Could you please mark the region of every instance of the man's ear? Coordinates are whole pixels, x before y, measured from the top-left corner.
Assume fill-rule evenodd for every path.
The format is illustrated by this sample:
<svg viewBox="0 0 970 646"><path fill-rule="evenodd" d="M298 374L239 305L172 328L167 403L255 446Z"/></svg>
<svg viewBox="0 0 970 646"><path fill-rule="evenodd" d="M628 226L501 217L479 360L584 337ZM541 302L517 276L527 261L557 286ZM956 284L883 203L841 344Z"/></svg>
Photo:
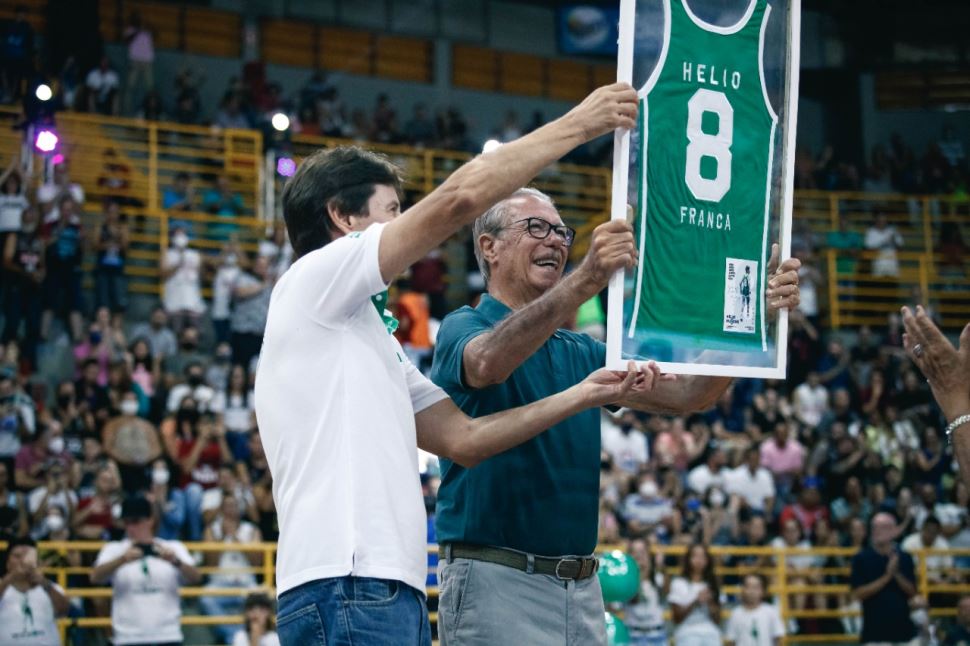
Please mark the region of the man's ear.
<svg viewBox="0 0 970 646"><path fill-rule="evenodd" d="M352 232L353 228L351 222L351 215L345 214L339 211L333 203L327 205L327 214L330 219L334 229L340 231L341 235L346 235Z"/></svg>
<svg viewBox="0 0 970 646"><path fill-rule="evenodd" d="M495 237L487 233L483 233L478 237L478 242L482 257L486 262L486 264L491 265L497 254L496 246L498 241Z"/></svg>

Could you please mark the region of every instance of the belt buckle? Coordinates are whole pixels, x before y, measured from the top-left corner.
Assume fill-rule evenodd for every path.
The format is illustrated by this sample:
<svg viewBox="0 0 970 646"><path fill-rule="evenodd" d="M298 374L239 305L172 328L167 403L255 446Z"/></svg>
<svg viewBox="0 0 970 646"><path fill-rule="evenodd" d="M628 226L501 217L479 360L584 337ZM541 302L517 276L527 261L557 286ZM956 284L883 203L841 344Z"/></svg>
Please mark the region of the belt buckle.
<svg viewBox="0 0 970 646"><path fill-rule="evenodd" d="M558 580L576 580L581 573L582 567L582 563L581 559L573 558L565 558L567 559L562 559L557 562L554 572ZM566 563L575 563L579 566L579 570L575 576L571 577L563 577L560 573L560 567Z"/></svg>

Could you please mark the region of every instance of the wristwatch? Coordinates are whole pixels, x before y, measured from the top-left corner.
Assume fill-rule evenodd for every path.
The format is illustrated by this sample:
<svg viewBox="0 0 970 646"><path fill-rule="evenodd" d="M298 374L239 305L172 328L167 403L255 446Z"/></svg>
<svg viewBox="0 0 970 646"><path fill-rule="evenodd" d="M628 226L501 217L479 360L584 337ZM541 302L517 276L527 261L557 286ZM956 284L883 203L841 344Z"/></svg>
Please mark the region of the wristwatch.
<svg viewBox="0 0 970 646"><path fill-rule="evenodd" d="M948 424L945 430L945 433L948 440L952 441L952 434L959 428L970 423L970 414L965 414L958 417Z"/></svg>

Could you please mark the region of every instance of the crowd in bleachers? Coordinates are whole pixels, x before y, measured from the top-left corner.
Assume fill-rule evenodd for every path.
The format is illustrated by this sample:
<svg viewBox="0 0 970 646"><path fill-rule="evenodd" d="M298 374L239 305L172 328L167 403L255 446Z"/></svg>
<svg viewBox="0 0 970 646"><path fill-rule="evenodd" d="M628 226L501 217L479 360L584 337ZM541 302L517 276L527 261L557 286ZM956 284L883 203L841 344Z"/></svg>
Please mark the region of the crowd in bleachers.
<svg viewBox="0 0 970 646"><path fill-rule="evenodd" d="M219 254L202 254L190 245L199 223L173 217L171 243L161 262L162 299L146 318L131 316L124 271L130 236L116 200L103 203L103 222L93 229L79 216L86 196L62 163L37 191L13 164L0 179L4 327L0 349L0 533L4 538L117 540L125 536L122 501L139 495L151 503L158 539L250 543L277 538L270 476L253 415L252 382L272 286L292 259L282 226L270 230L251 259L235 241L232 218L245 211L223 177L198 199L184 174L163 192L161 203L170 212L205 210L226 218L206 233L227 243ZM628 611L635 617L640 603L665 604L670 581L662 576L670 562L653 558L651 545L700 542L709 545L859 547L867 542L868 521L882 509L898 518L903 547L970 547L970 491L955 478L955 462L940 432L942 419L924 381L904 355L899 317L890 316L884 327L841 336L822 329L816 289L822 280L810 261L813 247L845 245L847 261L863 246L878 250L901 247L887 222L875 222L873 235L847 241L836 231L824 242L795 237L804 254L802 311L792 314L788 380L738 380L711 411L686 418L604 413L600 542L625 545L644 570L644 592ZM294 98L255 72L230 80L217 111L200 105L198 72L184 70L170 94L153 89L151 37L132 19L127 80L105 60L85 75L68 65L58 76L57 96L64 107L192 124L208 121L222 127L261 127L277 109L290 112L302 133L474 151L466 120L456 108L438 112L419 104L405 120L382 94L371 112L346 106L325 73L315 73ZM876 150L865 173L838 159L829 147L817 158L799 157L799 185L808 188L966 194L967 160L961 143L948 134L920 159L895 136L888 151ZM400 338L418 363L432 352L434 321L445 314L442 259L432 256L415 268L396 302ZM255 552L210 553L207 563L237 570L209 576L205 586L249 588L263 581L238 569L259 562ZM5 34L4 93L14 100L30 65L9 52L15 35L29 52L34 35L16 21ZM846 582L843 575L820 575L812 570L844 560L809 556L788 560L792 578L808 583ZM797 593L788 601L795 609L848 607L849 596ZM953 582L965 580L966 557L936 557L930 577ZM853 621L807 620L787 626L788 632L856 631ZM199 604L208 615L242 612L242 598L212 595ZM523 126L511 112L495 132L498 139L510 140L541 123L541 114ZM425 456L423 482L431 515L438 475L435 460ZM961 260L965 250L958 228L940 242ZM92 290L82 290L84 254L94 256ZM736 558L727 565L770 565L770 557ZM74 613L98 613L95 603L75 604ZM203 299L203 278L214 285L211 300ZM233 630L219 628L220 639L231 642ZM67 553L73 565L83 557Z"/></svg>

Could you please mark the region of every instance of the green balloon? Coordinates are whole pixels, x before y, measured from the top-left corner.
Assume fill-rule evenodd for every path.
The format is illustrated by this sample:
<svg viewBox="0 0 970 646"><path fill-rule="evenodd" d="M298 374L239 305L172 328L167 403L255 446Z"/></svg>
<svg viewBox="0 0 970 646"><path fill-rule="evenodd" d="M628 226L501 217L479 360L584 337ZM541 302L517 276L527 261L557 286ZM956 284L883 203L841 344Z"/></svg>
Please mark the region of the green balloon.
<svg viewBox="0 0 970 646"><path fill-rule="evenodd" d="M598 575L602 590L605 603L624 603L630 601L639 591L640 576L639 569L635 561L629 555L617 550L600 556Z"/></svg>
<svg viewBox="0 0 970 646"><path fill-rule="evenodd" d="M608 646L617 646L630 644L630 636L627 628L623 622L610 613L606 612L605 615L607 639Z"/></svg>

